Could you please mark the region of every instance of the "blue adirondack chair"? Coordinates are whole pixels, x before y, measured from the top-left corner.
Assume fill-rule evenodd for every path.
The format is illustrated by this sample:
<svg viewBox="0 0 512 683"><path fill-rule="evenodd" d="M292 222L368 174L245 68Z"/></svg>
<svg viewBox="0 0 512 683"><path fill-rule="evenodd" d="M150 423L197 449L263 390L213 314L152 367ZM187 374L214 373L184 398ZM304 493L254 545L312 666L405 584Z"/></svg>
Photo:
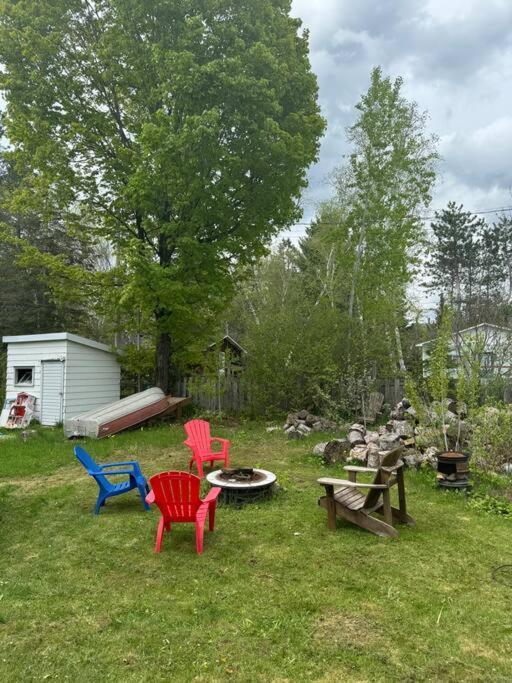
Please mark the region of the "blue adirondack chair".
<svg viewBox="0 0 512 683"><path fill-rule="evenodd" d="M95 508L95 514L99 514L100 507L104 505L107 498L122 494L137 488L145 509L149 511L150 507L146 502L145 498L150 489L145 478L142 473L138 462L134 461L110 463L101 465L95 462L87 451L79 446L75 446L74 451L77 458L87 471L89 475L95 479L99 487L99 493ZM108 480L108 475L121 475L123 474L129 475L129 479L123 482L114 484Z"/></svg>

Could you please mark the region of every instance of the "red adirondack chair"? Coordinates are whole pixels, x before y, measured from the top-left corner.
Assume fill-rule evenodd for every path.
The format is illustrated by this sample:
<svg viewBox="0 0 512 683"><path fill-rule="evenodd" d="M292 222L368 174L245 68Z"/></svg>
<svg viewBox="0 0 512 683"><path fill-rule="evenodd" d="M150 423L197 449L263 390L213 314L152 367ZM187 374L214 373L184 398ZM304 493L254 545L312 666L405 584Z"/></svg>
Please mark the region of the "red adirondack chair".
<svg viewBox="0 0 512 683"><path fill-rule="evenodd" d="M191 420L184 425L185 430L188 438L183 443L192 450L192 457L189 463L189 472L195 460L199 477L204 477L203 467L203 463L208 462L212 463L217 460L223 460L225 468L229 467L229 453L230 441L219 437L211 437L210 432L210 426L208 422L203 420ZM222 448L220 451L213 451L211 445L214 441L221 444Z"/></svg>
<svg viewBox="0 0 512 683"><path fill-rule="evenodd" d="M187 472L170 471L157 474L150 478L149 482L152 489L145 499L148 504L156 503L162 514L157 529L155 551L160 553L164 529L171 532L171 522L194 522L196 527L196 545L197 553L201 554L203 550L203 543L204 529L207 513L209 518L209 531L214 531L216 504L217 497L222 489L214 486L203 500L199 497L201 480L196 476Z"/></svg>

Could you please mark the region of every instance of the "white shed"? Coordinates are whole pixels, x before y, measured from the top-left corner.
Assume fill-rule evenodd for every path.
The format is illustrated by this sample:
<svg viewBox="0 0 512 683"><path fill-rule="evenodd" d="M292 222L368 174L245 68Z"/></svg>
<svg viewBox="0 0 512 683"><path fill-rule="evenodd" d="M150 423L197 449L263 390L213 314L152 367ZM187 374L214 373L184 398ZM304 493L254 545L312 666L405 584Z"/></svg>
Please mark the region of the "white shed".
<svg viewBox="0 0 512 683"><path fill-rule="evenodd" d="M6 400L15 399L17 394L24 391L36 397L34 417L44 425L55 425L74 415L103 406L120 398L120 367L115 356L107 345L69 333L57 333L2 337L7 348Z"/></svg>

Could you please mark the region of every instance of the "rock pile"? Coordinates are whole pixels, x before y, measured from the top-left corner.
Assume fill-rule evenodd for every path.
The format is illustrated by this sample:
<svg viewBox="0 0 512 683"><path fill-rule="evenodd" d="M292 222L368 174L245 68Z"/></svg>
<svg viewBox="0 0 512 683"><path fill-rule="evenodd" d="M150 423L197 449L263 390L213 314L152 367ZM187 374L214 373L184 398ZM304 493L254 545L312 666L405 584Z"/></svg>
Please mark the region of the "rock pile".
<svg viewBox="0 0 512 683"><path fill-rule="evenodd" d="M283 428L288 437L298 439L308 435L312 432L317 431L337 431L338 425L334 422L318 416L313 415L306 410L301 410L294 413L290 413Z"/></svg>
<svg viewBox="0 0 512 683"><path fill-rule="evenodd" d="M403 445L407 449L402 459L410 466L416 466L426 460L431 463L435 461L436 449L427 449L426 453L421 453L415 449L416 418L415 413L406 398L395 406L388 422L376 430L367 430L364 424L358 422L351 425L348 431L346 439L338 439L325 443L317 444L313 450L314 454L321 456L327 464L333 464L338 462L363 461L368 467L375 467L379 466L383 457L390 451Z"/></svg>

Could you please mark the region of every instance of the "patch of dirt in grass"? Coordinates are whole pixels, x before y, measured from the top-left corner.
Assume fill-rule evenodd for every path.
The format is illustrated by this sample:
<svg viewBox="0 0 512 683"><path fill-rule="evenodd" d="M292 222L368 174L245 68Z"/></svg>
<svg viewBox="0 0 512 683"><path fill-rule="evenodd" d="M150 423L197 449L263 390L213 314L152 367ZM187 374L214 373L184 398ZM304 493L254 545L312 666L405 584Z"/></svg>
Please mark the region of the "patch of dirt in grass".
<svg viewBox="0 0 512 683"><path fill-rule="evenodd" d="M336 647L350 645L361 648L370 646L381 640L380 635L373 622L361 614L348 614L335 609L331 609L322 614L316 621L313 634L314 639L325 646Z"/></svg>
<svg viewBox="0 0 512 683"><path fill-rule="evenodd" d="M83 472L77 471L75 467L61 468L56 474L42 477L30 477L14 479L10 478L4 480L0 480L0 484L7 484L16 488L12 493L17 495L35 492L40 493L43 489L56 487L72 483L77 483L85 477Z"/></svg>
<svg viewBox="0 0 512 683"><path fill-rule="evenodd" d="M480 657L497 662L505 662L509 660L509 656L505 653L502 656L496 649L492 649L481 642L472 641L468 639L464 639L461 644L462 651L474 657Z"/></svg>

